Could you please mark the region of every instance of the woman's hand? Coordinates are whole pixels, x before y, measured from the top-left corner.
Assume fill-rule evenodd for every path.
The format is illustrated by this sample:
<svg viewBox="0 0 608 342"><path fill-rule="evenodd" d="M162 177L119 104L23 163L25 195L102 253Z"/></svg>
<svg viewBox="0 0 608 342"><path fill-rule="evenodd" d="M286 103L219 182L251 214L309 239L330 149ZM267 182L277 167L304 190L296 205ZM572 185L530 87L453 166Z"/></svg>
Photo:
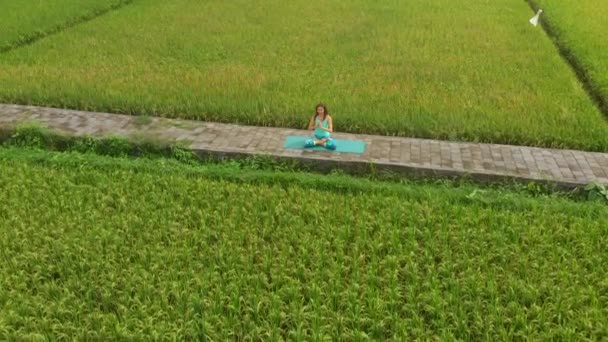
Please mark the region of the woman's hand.
<svg viewBox="0 0 608 342"><path fill-rule="evenodd" d="M320 120L316 127L320 129L328 132L332 132L331 128L327 128L323 127L322 121L321 123Z"/></svg>

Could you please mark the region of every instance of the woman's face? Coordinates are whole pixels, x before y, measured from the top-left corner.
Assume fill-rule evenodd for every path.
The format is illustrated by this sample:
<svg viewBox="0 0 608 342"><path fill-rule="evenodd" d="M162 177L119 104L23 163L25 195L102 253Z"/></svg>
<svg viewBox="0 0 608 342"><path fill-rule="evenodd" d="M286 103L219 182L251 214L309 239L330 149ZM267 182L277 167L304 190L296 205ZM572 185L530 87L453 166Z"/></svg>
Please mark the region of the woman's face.
<svg viewBox="0 0 608 342"><path fill-rule="evenodd" d="M321 106L320 106L316 108L316 113L319 115L324 115L324 108Z"/></svg>

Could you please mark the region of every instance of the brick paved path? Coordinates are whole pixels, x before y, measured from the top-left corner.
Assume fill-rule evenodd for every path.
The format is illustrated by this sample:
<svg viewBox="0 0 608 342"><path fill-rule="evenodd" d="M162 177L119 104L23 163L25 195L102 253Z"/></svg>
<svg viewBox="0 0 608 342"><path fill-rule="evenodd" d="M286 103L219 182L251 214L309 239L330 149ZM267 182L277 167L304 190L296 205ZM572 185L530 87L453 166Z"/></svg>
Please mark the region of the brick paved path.
<svg viewBox="0 0 608 342"><path fill-rule="evenodd" d="M378 171L384 169L408 174L456 176L468 175L482 181L512 178L553 182L569 187L584 184L594 180L608 184L608 153L599 153L489 144L450 142L424 139L402 138L355 134L333 133L334 138L363 140L368 143L365 153L358 154L303 150L287 150L282 147L287 135L310 135L309 131L290 129L243 126L195 121L155 118L147 120L131 116L36 107L0 104L0 126L11 126L22 121L37 121L48 127L65 134L76 135L142 137L146 136L171 142L183 141L196 152L209 152L223 154L267 154L282 158L294 158L304 162L312 162L329 167L354 168L368 168L371 162Z"/></svg>

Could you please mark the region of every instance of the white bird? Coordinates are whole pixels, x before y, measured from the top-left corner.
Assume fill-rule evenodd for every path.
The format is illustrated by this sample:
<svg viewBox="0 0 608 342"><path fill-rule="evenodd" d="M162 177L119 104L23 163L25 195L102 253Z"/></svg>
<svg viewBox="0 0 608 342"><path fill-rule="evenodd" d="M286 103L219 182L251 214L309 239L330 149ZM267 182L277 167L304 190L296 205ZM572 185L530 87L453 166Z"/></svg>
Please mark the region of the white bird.
<svg viewBox="0 0 608 342"><path fill-rule="evenodd" d="M539 9L535 16L529 20L530 22L533 26L537 26L540 15L543 11L542 9Z"/></svg>

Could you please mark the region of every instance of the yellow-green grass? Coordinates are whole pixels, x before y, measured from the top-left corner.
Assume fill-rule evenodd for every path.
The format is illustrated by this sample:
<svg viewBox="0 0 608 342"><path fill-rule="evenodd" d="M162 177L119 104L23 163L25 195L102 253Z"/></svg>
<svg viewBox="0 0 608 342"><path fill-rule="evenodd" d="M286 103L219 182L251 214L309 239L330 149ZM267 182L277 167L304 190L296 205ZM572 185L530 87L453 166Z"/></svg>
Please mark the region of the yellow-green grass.
<svg viewBox="0 0 608 342"><path fill-rule="evenodd" d="M236 1L136 0L132 5L29 46L0 56L0 101L119 112L186 117L237 123L304 128L317 101L325 101L333 113L337 130L343 131L586 149L608 151L608 126L550 40L542 31L529 25L530 9L525 2L502 0L365 1L328 0L262 1L240 0Z"/></svg>
<svg viewBox="0 0 608 342"><path fill-rule="evenodd" d="M46 0L5 0L0 2L0 51L4 51L32 41L84 20L89 19L98 14L125 3L130 2L130 0Z"/></svg>
<svg viewBox="0 0 608 342"><path fill-rule="evenodd" d="M532 3L544 10L543 19L548 25L551 32L568 55L581 69L590 84L591 90L597 93L605 111L608 111L608 26L607 22L608 14L608 2L591 0L571 1L541 0L531 0Z"/></svg>
<svg viewBox="0 0 608 342"><path fill-rule="evenodd" d="M114 159L105 157L0 148L0 338L100 340L199 340L204 336L215 340L276 339L317 340L327 338L393 340L601 340L608 337L608 281L606 275L608 232L608 208L600 203L574 202L559 198L530 198L520 194L488 190L485 201L469 200L466 195L474 188L456 188L427 185L384 185L338 176L254 172L212 166L192 167L164 161Z"/></svg>

